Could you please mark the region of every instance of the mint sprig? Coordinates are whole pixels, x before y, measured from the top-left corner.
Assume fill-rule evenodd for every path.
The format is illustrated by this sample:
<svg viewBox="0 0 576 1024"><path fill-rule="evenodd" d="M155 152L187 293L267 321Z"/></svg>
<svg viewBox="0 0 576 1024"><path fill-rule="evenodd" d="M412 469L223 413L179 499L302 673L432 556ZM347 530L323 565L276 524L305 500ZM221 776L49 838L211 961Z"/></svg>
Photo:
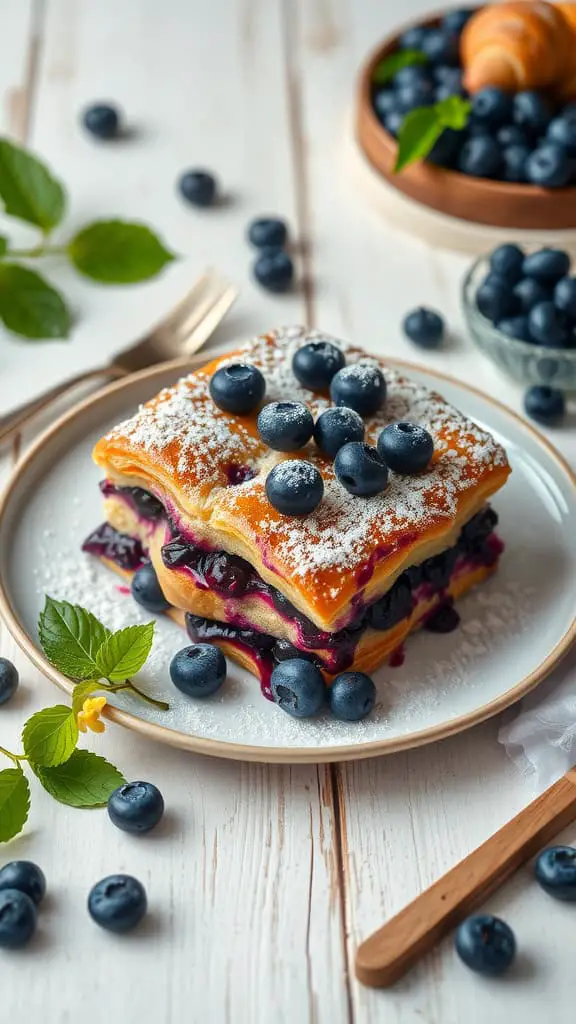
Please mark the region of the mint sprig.
<svg viewBox="0 0 576 1024"><path fill-rule="evenodd" d="M104 694L126 690L164 710L169 706L141 691L129 677L140 670L147 660L153 641L154 623L130 626L113 633L87 609L47 596L39 620L39 635L41 646L52 664L75 681L71 707L60 705L46 708L32 715L24 725L22 732L23 753L14 753L0 746L0 753L12 761L13 766L0 772L0 842L8 841L21 831L27 820L30 802L30 787L22 767L26 762L45 790L59 802L79 808L104 806L112 792L126 780L119 770L104 758L89 751L77 749L79 728L102 732L103 726L98 718L103 701L90 699L95 693Z"/></svg>
<svg viewBox="0 0 576 1024"><path fill-rule="evenodd" d="M37 157L8 139L0 137L0 201L5 213L39 229L41 236L37 245L27 249L12 249L8 237L0 234L0 319L8 330L29 340L52 339L65 339L69 334L72 318L64 298L45 278L13 260L20 258L34 259L48 255L56 255L68 259L81 274L102 284L132 284L148 280L158 274L175 258L153 231L144 224L112 219L96 221L76 233L67 244L49 245L50 233L61 223L66 209L66 191L64 186Z"/></svg>
<svg viewBox="0 0 576 1024"><path fill-rule="evenodd" d="M398 139L398 150L394 171L399 172L412 163L427 157L446 128L461 132L466 127L471 109L471 102L459 96L451 96L431 106L417 108L406 115L401 126Z"/></svg>
<svg viewBox="0 0 576 1024"><path fill-rule="evenodd" d="M428 58L423 52L412 49L398 51L385 58L375 66L372 76L372 82L376 85L385 85L394 78L398 71L405 67L419 65L424 65L428 62Z"/></svg>

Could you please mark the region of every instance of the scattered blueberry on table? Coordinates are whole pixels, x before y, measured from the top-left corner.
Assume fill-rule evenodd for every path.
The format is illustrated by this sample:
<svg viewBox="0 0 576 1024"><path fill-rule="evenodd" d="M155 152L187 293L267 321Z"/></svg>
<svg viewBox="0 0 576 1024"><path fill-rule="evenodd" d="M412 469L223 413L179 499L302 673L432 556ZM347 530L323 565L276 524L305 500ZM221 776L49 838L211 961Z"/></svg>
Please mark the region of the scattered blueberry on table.
<svg viewBox="0 0 576 1024"><path fill-rule="evenodd" d="M434 443L431 435L424 427L416 423L399 421L388 425L381 432L378 438L377 445L378 452L389 468L394 472L401 474L413 474L422 472L429 466L434 450Z"/></svg>
<svg viewBox="0 0 576 1024"><path fill-rule="evenodd" d="M104 878L91 889L88 898L88 910L93 920L104 929L117 933L124 933L135 928L146 914L147 906L146 892L142 884L134 877L124 874L116 874Z"/></svg>
<svg viewBox="0 0 576 1024"><path fill-rule="evenodd" d="M37 919L37 912L35 904L28 894L18 889L8 888L0 891L0 948L13 949L21 948L29 942L35 932Z"/></svg>
<svg viewBox="0 0 576 1024"><path fill-rule="evenodd" d="M566 902L576 902L576 849L568 846L553 846L542 851L537 858L535 865L535 878L544 891L558 900Z"/></svg>
<svg viewBox="0 0 576 1024"><path fill-rule="evenodd" d="M294 451L304 446L312 437L314 422L311 412L302 402L271 402L264 406L258 415L257 426L261 440L272 449L285 452Z"/></svg>
<svg viewBox="0 0 576 1024"><path fill-rule="evenodd" d="M313 512L321 502L324 494L324 486L322 477L319 471L312 463L298 459L289 459L281 462L272 468L266 479L265 489L268 500L274 509L284 515L293 516L304 516Z"/></svg>
<svg viewBox="0 0 576 1024"><path fill-rule="evenodd" d="M348 407L353 409L362 417L372 416L383 406L386 398L386 383L380 368L368 363L357 363L349 366L345 366L334 375L330 387L330 395L335 405Z"/></svg>
<svg viewBox="0 0 576 1024"><path fill-rule="evenodd" d="M360 415L353 409L343 406L329 408L321 413L314 426L314 440L323 454L330 458L334 458L342 447L349 442L363 442L365 431L364 423Z"/></svg>
<svg viewBox="0 0 576 1024"><path fill-rule="evenodd" d="M486 975L495 976L504 973L512 964L516 951L516 943L513 931L504 921L491 915L481 914L469 917L461 923L457 930L455 938L455 948L462 961L475 972Z"/></svg>
<svg viewBox="0 0 576 1024"><path fill-rule="evenodd" d="M339 481L348 492L356 496L369 497L380 493L385 489L388 482L388 467L377 448L363 442L349 442L339 449L334 462L335 473Z"/></svg>
<svg viewBox="0 0 576 1024"><path fill-rule="evenodd" d="M136 781L121 785L109 797L107 807L109 816L114 825L123 831L135 834L147 833L157 825L163 816L164 808L164 800L158 788L152 783L141 781Z"/></svg>
<svg viewBox="0 0 576 1024"><path fill-rule="evenodd" d="M563 393L559 390L545 385L535 385L528 389L524 397L524 407L527 415L541 424L550 426L558 423L562 418L565 412L565 401Z"/></svg>
<svg viewBox="0 0 576 1024"><path fill-rule="evenodd" d="M335 678L328 690L328 699L330 709L335 718L345 721L358 721L366 717L373 710L376 700L376 688L374 682L366 673L356 671L342 673Z"/></svg>
<svg viewBox="0 0 576 1024"><path fill-rule="evenodd" d="M15 666L6 658L0 657L0 705L6 703L14 696L19 684L19 675Z"/></svg>
<svg viewBox="0 0 576 1024"><path fill-rule="evenodd" d="M110 140L115 138L119 135L120 129L120 116L117 108L109 104L100 103L91 105L85 109L82 115L82 122L86 130L95 137L101 140Z"/></svg>
<svg viewBox="0 0 576 1024"><path fill-rule="evenodd" d="M317 666L308 660L297 657L279 663L272 672L270 683L271 691L274 701L285 711L294 717L301 718L311 717L317 713L325 702L326 690L322 674Z"/></svg>
<svg viewBox="0 0 576 1024"><path fill-rule="evenodd" d="M31 861L20 860L7 863L0 870L0 890L13 889L23 892L38 906L46 894L46 878L40 867Z"/></svg>
<svg viewBox="0 0 576 1024"><path fill-rule="evenodd" d="M219 368L210 379L209 387L210 395L217 406L224 411L237 415L246 415L254 411L259 405L264 397L266 386L265 378L258 368L250 364L242 363L234 363Z"/></svg>
<svg viewBox="0 0 576 1024"><path fill-rule="evenodd" d="M202 698L210 696L219 690L226 678L227 669L226 662L223 652L215 645L207 643L197 643L186 647L175 654L171 661L169 671L172 682L179 690L188 696Z"/></svg>
<svg viewBox="0 0 576 1024"><path fill-rule="evenodd" d="M145 563L135 573L131 581L131 594L135 601L148 611L157 614L166 611L170 606L162 591L156 572L151 563Z"/></svg>
<svg viewBox="0 0 576 1024"><path fill-rule="evenodd" d="M213 174L205 170L197 169L192 169L183 173L179 179L178 186L181 195L188 203L197 207L206 208L214 204L217 194L217 183Z"/></svg>
<svg viewBox="0 0 576 1024"><path fill-rule="evenodd" d="M263 288L274 293L282 293L287 291L291 288L294 277L294 266L291 258L283 248L271 246L261 249L259 255L256 259L253 266L253 273L256 280Z"/></svg>
<svg viewBox="0 0 576 1024"><path fill-rule="evenodd" d="M267 217L265 218L257 218L250 222L248 229L248 239L253 246L258 249L273 247L282 248L286 246L288 238L288 229L285 221L280 218L274 217Z"/></svg>
<svg viewBox="0 0 576 1024"><path fill-rule="evenodd" d="M294 375L300 384L307 388L317 391L327 391L335 374L345 366L345 358L342 350L329 341L320 339L309 343L298 349L293 358L292 368Z"/></svg>
<svg viewBox="0 0 576 1024"><path fill-rule="evenodd" d="M406 336L418 346L425 349L437 349L442 342L445 334L445 326L442 317L434 311L423 307L419 307L405 315L403 322L403 329Z"/></svg>

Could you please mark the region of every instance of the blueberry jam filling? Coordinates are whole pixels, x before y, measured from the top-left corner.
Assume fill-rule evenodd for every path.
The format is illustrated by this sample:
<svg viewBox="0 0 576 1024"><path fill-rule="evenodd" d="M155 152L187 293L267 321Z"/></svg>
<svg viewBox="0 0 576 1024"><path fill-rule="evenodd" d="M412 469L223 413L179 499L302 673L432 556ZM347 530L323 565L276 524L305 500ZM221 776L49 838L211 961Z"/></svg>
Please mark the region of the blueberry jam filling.
<svg viewBox="0 0 576 1024"><path fill-rule="evenodd" d="M165 512L162 502L149 492L139 487L119 487L113 484L108 480L102 480L99 485L103 497L123 497L133 508L140 517L147 520L156 521L162 518Z"/></svg>
<svg viewBox="0 0 576 1024"><path fill-rule="evenodd" d="M229 485L236 486L253 479L255 475L254 471L251 467L243 465L231 464L226 468L226 474Z"/></svg>
<svg viewBox="0 0 576 1024"><path fill-rule="evenodd" d="M85 541L82 546L82 550L93 555L112 561L121 568L126 570L135 571L149 560L147 554L139 540L119 532L107 523L104 523L93 532Z"/></svg>

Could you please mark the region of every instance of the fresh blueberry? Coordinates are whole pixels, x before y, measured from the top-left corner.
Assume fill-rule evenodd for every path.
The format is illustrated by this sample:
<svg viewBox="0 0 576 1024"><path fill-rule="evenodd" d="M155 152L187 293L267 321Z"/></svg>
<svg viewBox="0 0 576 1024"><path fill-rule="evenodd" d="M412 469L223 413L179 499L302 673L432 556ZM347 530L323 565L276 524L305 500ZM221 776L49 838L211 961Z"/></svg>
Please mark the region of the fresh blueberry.
<svg viewBox="0 0 576 1024"><path fill-rule="evenodd" d="M472 9L456 9L447 12L444 16L442 22L442 26L445 31L449 33L460 34L474 12Z"/></svg>
<svg viewBox="0 0 576 1024"><path fill-rule="evenodd" d="M436 164L440 166L449 167L455 166L464 140L463 133L449 128L446 128L441 134L426 157L426 161Z"/></svg>
<svg viewBox="0 0 576 1024"><path fill-rule="evenodd" d="M534 306L528 315L528 322L530 335L536 342L547 347L561 347L567 342L568 334L564 314L558 310L552 301L545 301Z"/></svg>
<svg viewBox="0 0 576 1024"><path fill-rule="evenodd" d="M570 267L570 257L565 251L551 248L543 248L526 256L524 261L523 272L525 276L534 278L545 284L553 285L568 274Z"/></svg>
<svg viewBox="0 0 576 1024"><path fill-rule="evenodd" d="M268 500L274 509L282 514L289 516L305 516L313 512L321 502L324 494L324 487L322 477L318 469L309 462L303 460L291 459L282 462L273 467L266 478L265 489Z"/></svg>
<svg viewBox="0 0 576 1024"><path fill-rule="evenodd" d="M470 968L478 973L492 976L504 973L510 966L515 957L516 945L514 934L508 925L500 919L491 915L481 914L466 918L458 927L455 938L455 948L462 961Z"/></svg>
<svg viewBox="0 0 576 1024"><path fill-rule="evenodd" d="M134 928L143 918L147 909L147 898L145 889L139 881L130 875L116 874L104 878L93 887L88 895L88 910L93 920L104 929L117 933L124 933Z"/></svg>
<svg viewBox="0 0 576 1024"><path fill-rule="evenodd" d="M434 93L434 100L438 103L443 101L453 96L465 97L467 94L463 84L456 85L448 83L444 83L437 86Z"/></svg>
<svg viewBox="0 0 576 1024"><path fill-rule="evenodd" d="M493 128L487 122L477 121L470 121L466 127L465 138L489 137L493 138Z"/></svg>
<svg viewBox="0 0 576 1024"><path fill-rule="evenodd" d="M408 616L412 610L412 590L408 575L403 573L384 596L369 607L368 614L368 619L371 627L378 630L388 630Z"/></svg>
<svg viewBox="0 0 576 1024"><path fill-rule="evenodd" d="M429 71L427 67L422 65L413 64L400 68L393 77L393 85L395 89L416 85L423 83L430 87L431 81Z"/></svg>
<svg viewBox="0 0 576 1024"><path fill-rule="evenodd" d="M11 888L0 891L0 948L16 949L26 945L31 939L36 927L37 915L36 907L29 895L19 889Z"/></svg>
<svg viewBox="0 0 576 1024"><path fill-rule="evenodd" d="M386 383L383 375L378 367L364 363L358 363L345 367L338 371L333 378L330 387L330 394L333 401L337 406L346 406L355 410L361 416L366 417L375 414L384 404L386 397Z"/></svg>
<svg viewBox="0 0 576 1024"><path fill-rule="evenodd" d="M0 657L0 705L8 702L14 695L19 684L19 675L17 669L8 659Z"/></svg>
<svg viewBox="0 0 576 1024"><path fill-rule="evenodd" d="M373 710L376 700L376 688L372 679L364 673L356 671L342 673L335 678L328 690L328 698L330 709L334 717L343 721L359 721L367 716Z"/></svg>
<svg viewBox="0 0 576 1024"><path fill-rule="evenodd" d="M433 79L437 85L445 85L451 87L457 92L462 85L463 77L461 68L448 65L436 65L432 71Z"/></svg>
<svg viewBox="0 0 576 1024"><path fill-rule="evenodd" d="M527 163L532 151L528 146L519 144L503 147L502 152L503 168L501 173L504 181L515 183L524 183L528 180L527 175Z"/></svg>
<svg viewBox="0 0 576 1024"><path fill-rule="evenodd" d="M158 614L167 610L170 606L162 591L156 572L151 563L145 563L135 572L131 582L131 593L136 602L150 612Z"/></svg>
<svg viewBox="0 0 576 1024"><path fill-rule="evenodd" d="M119 132L120 120L118 110L114 107L108 104L95 104L85 109L82 116L82 121L84 126L89 133L98 138L104 140L109 140L117 137Z"/></svg>
<svg viewBox="0 0 576 1024"><path fill-rule="evenodd" d="M264 397L266 386L265 380L259 369L251 364L239 363L234 363L219 368L212 376L209 385L210 395L217 406L224 411L237 415L246 415L253 412L259 405Z"/></svg>
<svg viewBox="0 0 576 1024"><path fill-rule="evenodd" d="M397 105L396 96L393 90L386 88L378 90L373 99L374 108L380 119L384 122L388 115L397 109Z"/></svg>
<svg viewBox="0 0 576 1024"><path fill-rule="evenodd" d="M568 153L572 157L576 156L576 111L571 115L562 115L558 116L551 121L547 130L547 135L548 139L564 148Z"/></svg>
<svg viewBox="0 0 576 1024"><path fill-rule="evenodd" d="M563 277L556 285L554 292L554 301L556 308L567 314L571 319L576 320L576 277Z"/></svg>
<svg viewBox="0 0 576 1024"><path fill-rule="evenodd" d="M432 64L458 65L459 59L459 48L457 36L453 33L433 28L427 32L422 41L421 46L421 50Z"/></svg>
<svg viewBox="0 0 576 1024"><path fill-rule="evenodd" d="M385 125L386 129L393 137L397 137L402 127L405 118L405 114L399 110L395 109L388 114L385 119Z"/></svg>
<svg viewBox="0 0 576 1024"><path fill-rule="evenodd" d="M296 718L306 718L315 715L323 705L326 695L326 689L322 673L316 665L304 658L296 657L279 663L272 672L270 683L271 690L274 701L286 712Z"/></svg>
<svg viewBox="0 0 576 1024"><path fill-rule="evenodd" d="M211 696L221 687L225 680L227 668L224 655L220 649L213 644L205 643L197 643L184 648L175 654L171 661L169 670L172 683L182 692L191 697L200 698Z"/></svg>
<svg viewBox="0 0 576 1024"><path fill-rule="evenodd" d="M547 188L560 188L565 186L569 183L572 172L572 162L563 147L553 142L544 142L532 151L526 162L526 176L528 181L535 185Z"/></svg>
<svg viewBox="0 0 576 1024"><path fill-rule="evenodd" d="M346 490L355 495L369 497L384 491L388 481L388 468L376 448L363 442L348 442L337 453L334 464L336 476Z"/></svg>
<svg viewBox="0 0 576 1024"><path fill-rule="evenodd" d="M546 849L539 854L535 864L535 877L539 884L548 894L561 901L570 902L576 902L576 849L568 846L554 846Z"/></svg>
<svg viewBox="0 0 576 1024"><path fill-rule="evenodd" d="M513 97L513 121L532 136L538 136L544 132L552 118L552 110L548 101L541 93L534 91L520 91Z"/></svg>
<svg viewBox="0 0 576 1024"><path fill-rule="evenodd" d="M40 904L46 892L46 880L43 872L37 865L29 861L12 861L3 866L0 870L0 891L7 889L15 889L25 893L29 896L36 905Z"/></svg>
<svg viewBox="0 0 576 1024"><path fill-rule="evenodd" d="M476 303L481 313L494 323L516 314L518 301L510 287L510 283L498 275L492 273L487 276L479 287L476 294Z"/></svg>
<svg viewBox="0 0 576 1024"><path fill-rule="evenodd" d="M434 102L435 97L432 85L427 80L419 80L408 85L404 85L396 90L396 94L397 108L401 113L405 114L417 108L430 105Z"/></svg>
<svg viewBox="0 0 576 1024"><path fill-rule="evenodd" d="M204 208L213 205L216 197L217 188L216 179L211 173L204 170L194 169L186 172L179 178L179 190L184 199L189 203L195 206Z"/></svg>
<svg viewBox="0 0 576 1024"><path fill-rule="evenodd" d="M472 99L472 119L493 126L499 126L508 122L512 115L512 99L510 95L499 88L494 86L487 86L476 92Z"/></svg>
<svg viewBox="0 0 576 1024"><path fill-rule="evenodd" d="M482 178L490 178L497 177L502 167L502 155L500 147L493 137L489 135L481 135L468 139L464 144L460 153L458 165L460 171L465 174Z"/></svg>
<svg viewBox="0 0 576 1024"><path fill-rule="evenodd" d="M277 218L269 217L256 219L251 222L248 229L248 238L251 244L257 248L278 247L283 248L286 244L288 235L287 226L284 220Z"/></svg>
<svg viewBox="0 0 576 1024"><path fill-rule="evenodd" d="M514 286L514 295L521 308L521 312L526 313L530 311L536 304L550 299L551 295L550 288L534 278L528 277L524 277Z"/></svg>
<svg viewBox="0 0 576 1024"><path fill-rule="evenodd" d="M121 830L131 833L146 833L155 827L162 817L164 810L164 801L162 795L157 787L151 783L139 781L124 784L117 788L109 797L107 806L110 819Z"/></svg>
<svg viewBox="0 0 576 1024"><path fill-rule="evenodd" d="M323 412L318 418L314 427L314 440L324 455L334 459L338 452L347 442L363 442L365 430L362 418L355 410L343 406L330 408Z"/></svg>
<svg viewBox="0 0 576 1024"><path fill-rule="evenodd" d="M271 449L286 452L291 452L304 446L311 438L314 427L314 421L311 413L305 405L299 402L275 402L265 405L258 415L257 426L260 437Z"/></svg>
<svg viewBox="0 0 576 1024"><path fill-rule="evenodd" d="M500 320L496 324L497 329L508 337L514 339L523 341L528 343L534 341L530 333L528 318L526 315L517 315Z"/></svg>
<svg viewBox="0 0 576 1024"><path fill-rule="evenodd" d="M511 243L507 243L499 246L491 253L489 261L491 271L507 281L512 285L519 281L523 273L523 266L525 255L522 249L516 245Z"/></svg>
<svg viewBox="0 0 576 1024"><path fill-rule="evenodd" d="M436 349L441 343L444 337L445 327L442 317L436 312L425 307L419 307L405 315L402 325L403 330L408 338L421 348L430 349Z"/></svg>
<svg viewBox="0 0 576 1024"><path fill-rule="evenodd" d="M424 40L429 31L425 26L417 25L405 31L399 40L400 49L405 50L417 50L421 52Z"/></svg>
<svg viewBox="0 0 576 1024"><path fill-rule="evenodd" d="M496 139L502 147L515 146L524 146L530 150L530 144L527 135L518 125L512 124L506 124L497 129L496 135Z"/></svg>
<svg viewBox="0 0 576 1024"><path fill-rule="evenodd" d="M563 418L565 410L565 400L562 392L549 386L535 385L528 389L524 397L524 408L528 416L545 425L553 425Z"/></svg>
<svg viewBox="0 0 576 1024"><path fill-rule="evenodd" d="M389 425L382 430L378 438L377 445L378 451L384 461L393 472L400 474L411 474L420 473L428 467L434 451L434 442L429 432L419 424L411 422L396 422Z"/></svg>
<svg viewBox="0 0 576 1024"><path fill-rule="evenodd" d="M292 370L299 383L310 390L319 391L327 391L334 376L345 364L345 358L341 349L327 340L320 339L308 343L297 350L293 358Z"/></svg>
<svg viewBox="0 0 576 1024"><path fill-rule="evenodd" d="M263 288L274 293L284 293L292 286L294 275L294 267L290 256L282 249L275 247L262 249L253 266L253 273L256 280Z"/></svg>

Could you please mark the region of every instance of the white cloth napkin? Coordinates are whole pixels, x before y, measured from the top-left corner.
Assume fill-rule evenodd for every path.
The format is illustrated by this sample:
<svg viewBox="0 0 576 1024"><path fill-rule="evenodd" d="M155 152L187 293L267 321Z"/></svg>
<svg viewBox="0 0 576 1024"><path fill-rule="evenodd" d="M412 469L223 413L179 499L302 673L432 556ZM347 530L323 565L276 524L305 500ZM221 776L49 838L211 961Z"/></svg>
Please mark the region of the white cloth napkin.
<svg viewBox="0 0 576 1024"><path fill-rule="evenodd" d="M505 747L507 752L523 773L530 777L535 790L542 791L554 782L576 763L576 645L545 682L525 698L511 713L513 717L502 726L499 732L499 740Z"/></svg>

